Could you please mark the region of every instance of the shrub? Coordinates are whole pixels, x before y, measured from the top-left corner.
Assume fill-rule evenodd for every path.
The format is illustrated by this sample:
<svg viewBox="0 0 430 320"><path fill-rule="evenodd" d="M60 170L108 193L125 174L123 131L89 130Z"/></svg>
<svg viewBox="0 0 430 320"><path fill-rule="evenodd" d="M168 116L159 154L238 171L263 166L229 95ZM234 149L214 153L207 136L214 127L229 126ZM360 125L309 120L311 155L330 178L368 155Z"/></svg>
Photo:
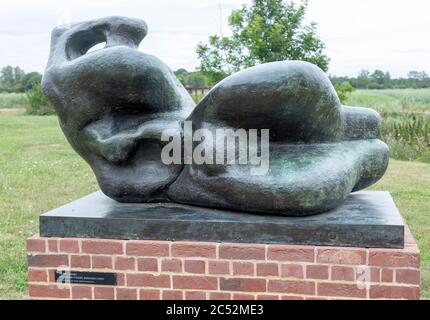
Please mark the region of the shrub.
<svg viewBox="0 0 430 320"><path fill-rule="evenodd" d="M54 108L42 91L41 84L35 86L32 90L28 91L26 95L28 103L26 107L26 113L32 115L38 115L42 116L55 114Z"/></svg>
<svg viewBox="0 0 430 320"><path fill-rule="evenodd" d="M350 96L355 90L355 89L348 81L344 81L342 84L335 84L334 86L337 93L342 104L345 104L348 100Z"/></svg>

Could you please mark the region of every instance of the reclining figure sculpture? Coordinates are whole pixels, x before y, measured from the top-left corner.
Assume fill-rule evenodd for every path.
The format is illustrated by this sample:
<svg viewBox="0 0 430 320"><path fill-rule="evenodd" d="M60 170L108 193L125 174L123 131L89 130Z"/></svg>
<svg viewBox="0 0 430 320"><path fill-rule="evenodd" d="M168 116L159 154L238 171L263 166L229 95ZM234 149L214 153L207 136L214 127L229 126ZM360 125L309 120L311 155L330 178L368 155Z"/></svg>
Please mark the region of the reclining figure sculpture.
<svg viewBox="0 0 430 320"><path fill-rule="evenodd" d="M95 174L101 189L107 196L123 203L170 202L253 213L303 216L322 213L341 205L350 193L364 189L378 181L385 174L389 159L389 148L379 139L381 122L378 112L368 109L342 106L332 85L324 72L308 62L287 61L264 64L238 72L222 81L196 106L188 93L168 67L157 58L136 50L147 33L146 22L117 16L57 28L53 31L50 57L43 80L43 89L55 107L63 132L74 149L89 163ZM213 132L220 128L270 130L270 165L266 175L251 175L251 165L231 164L164 164L161 158L162 151L168 142L162 142L161 135L168 129L184 134L183 123L190 120L194 130L203 129ZM106 42L106 48L88 53L94 45Z"/></svg>

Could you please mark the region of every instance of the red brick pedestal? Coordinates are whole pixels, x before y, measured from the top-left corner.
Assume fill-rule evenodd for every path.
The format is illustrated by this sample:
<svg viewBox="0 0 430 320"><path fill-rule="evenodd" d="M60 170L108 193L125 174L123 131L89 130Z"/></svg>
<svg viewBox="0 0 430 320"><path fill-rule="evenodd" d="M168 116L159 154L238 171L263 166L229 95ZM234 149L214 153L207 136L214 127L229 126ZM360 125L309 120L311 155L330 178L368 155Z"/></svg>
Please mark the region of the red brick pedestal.
<svg viewBox="0 0 430 320"><path fill-rule="evenodd" d="M416 244L409 231L406 231L406 248L401 250L383 249L341 248L306 246L181 242L125 241L94 239L66 239L33 237L28 240L29 294L31 299L138 299L142 300L159 299L171 300L184 299L196 300L285 299L420 299L420 255ZM54 271L66 267L73 271L113 272L118 274L118 286L66 285L56 285Z"/></svg>

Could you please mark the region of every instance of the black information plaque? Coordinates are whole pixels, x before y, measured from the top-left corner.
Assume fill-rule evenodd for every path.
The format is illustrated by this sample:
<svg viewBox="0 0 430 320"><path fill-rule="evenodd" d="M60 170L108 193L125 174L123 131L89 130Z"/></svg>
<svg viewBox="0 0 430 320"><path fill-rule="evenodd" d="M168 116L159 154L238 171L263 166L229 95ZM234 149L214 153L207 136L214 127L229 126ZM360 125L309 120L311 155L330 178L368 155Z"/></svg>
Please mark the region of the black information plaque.
<svg viewBox="0 0 430 320"><path fill-rule="evenodd" d="M65 270L55 271L55 280L57 283L72 284L85 284L107 286L117 286L117 274L115 273L86 272L80 272Z"/></svg>

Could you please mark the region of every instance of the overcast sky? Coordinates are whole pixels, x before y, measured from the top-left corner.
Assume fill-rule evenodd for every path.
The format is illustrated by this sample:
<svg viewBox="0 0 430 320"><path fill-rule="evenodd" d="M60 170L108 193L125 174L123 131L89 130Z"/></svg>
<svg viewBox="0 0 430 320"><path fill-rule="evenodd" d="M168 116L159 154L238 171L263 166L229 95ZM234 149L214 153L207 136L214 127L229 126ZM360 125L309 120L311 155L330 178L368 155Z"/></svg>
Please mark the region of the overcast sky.
<svg viewBox="0 0 430 320"><path fill-rule="evenodd" d="M146 20L149 27L149 33L141 46L142 51L153 54L162 59L174 70L182 67L193 71L198 65L195 49L198 42L207 40L209 35L219 33L228 34L227 18L230 12L251 0L125 0L117 1L99 0L14 0L0 2L0 66L9 65L21 65L26 72L35 71L42 72L48 57L50 32L54 26L66 22L74 22L112 15L132 16ZM318 33L327 46L326 53L331 57L330 74L355 76L362 68L373 70L377 68L389 71L396 77L405 76L409 70L424 70L430 73L430 44L429 27L430 1L424 0L397 1L393 0L309 0L307 20L318 22Z"/></svg>

